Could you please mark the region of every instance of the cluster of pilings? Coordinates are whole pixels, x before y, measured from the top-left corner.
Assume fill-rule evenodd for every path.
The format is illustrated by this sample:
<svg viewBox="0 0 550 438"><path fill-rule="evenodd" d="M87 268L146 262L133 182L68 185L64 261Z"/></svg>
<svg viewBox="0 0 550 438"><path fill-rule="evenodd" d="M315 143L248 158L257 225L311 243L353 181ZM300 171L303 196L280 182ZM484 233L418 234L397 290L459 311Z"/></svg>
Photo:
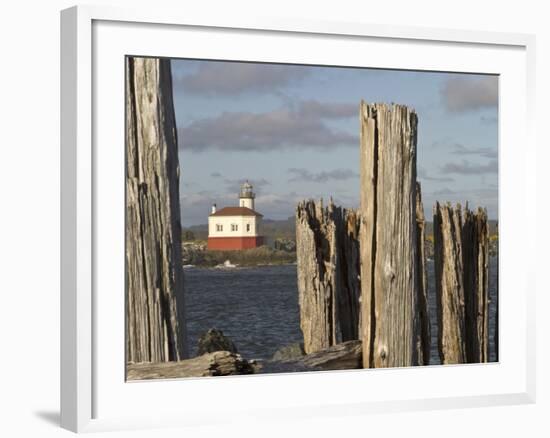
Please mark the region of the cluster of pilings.
<svg viewBox="0 0 550 438"><path fill-rule="evenodd" d="M360 207L358 211L344 209L331 203L326 207L309 199L297 205L296 220L298 281L301 325L306 353L318 351L350 339L362 339L364 368L393 367L430 364L430 324L428 312L425 242L425 221L420 186L416 179L416 157L417 117L415 112L402 105L362 104L360 109L361 127L360 162ZM487 362L488 358L488 231L486 211L436 204L434 208L435 270L435 284L438 319L438 346L441 363Z"/></svg>
<svg viewBox="0 0 550 438"><path fill-rule="evenodd" d="M359 210L348 210L307 200L297 205L296 224L300 319L306 353L320 351L346 341L358 339L362 341L363 367L391 367L429 364L430 327L428 314L424 216L420 188L416 180L416 153L417 119L415 112L404 106L362 103L360 109L361 130L360 137L361 198ZM184 306L180 226L178 155L169 61L149 58L128 58L126 65L126 190L127 194L126 247L127 286L126 357L128 363L177 361L186 357L185 328L178 322ZM437 203L434 210L435 263L440 355L442 363L485 362L488 358L488 239L487 216L484 210L472 211Z"/></svg>

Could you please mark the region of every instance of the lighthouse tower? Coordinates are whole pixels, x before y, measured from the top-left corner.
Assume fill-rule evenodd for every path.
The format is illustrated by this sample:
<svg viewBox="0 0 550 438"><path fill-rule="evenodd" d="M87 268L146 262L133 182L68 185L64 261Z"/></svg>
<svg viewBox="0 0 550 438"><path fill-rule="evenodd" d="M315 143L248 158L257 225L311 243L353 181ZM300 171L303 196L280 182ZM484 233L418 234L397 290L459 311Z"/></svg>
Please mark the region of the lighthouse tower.
<svg viewBox="0 0 550 438"><path fill-rule="evenodd" d="M263 237L260 233L260 227L262 219L262 215L255 210L255 195L252 185L247 181L240 186L239 197L239 204L235 207L225 207L219 210L215 203L212 207L212 211L208 219L208 241L207 248L214 250L239 250L253 248L263 245Z"/></svg>
<svg viewBox="0 0 550 438"><path fill-rule="evenodd" d="M253 189L252 185L247 180L241 187L239 195L239 206L248 208L254 211L254 204L255 194L252 189Z"/></svg>

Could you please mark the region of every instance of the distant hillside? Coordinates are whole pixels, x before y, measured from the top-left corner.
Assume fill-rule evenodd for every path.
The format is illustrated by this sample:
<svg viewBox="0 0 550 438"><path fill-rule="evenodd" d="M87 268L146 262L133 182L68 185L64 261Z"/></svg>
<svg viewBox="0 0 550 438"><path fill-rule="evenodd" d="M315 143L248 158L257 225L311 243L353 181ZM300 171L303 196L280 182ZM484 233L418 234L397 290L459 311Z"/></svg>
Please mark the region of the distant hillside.
<svg viewBox="0 0 550 438"><path fill-rule="evenodd" d="M262 233L266 238L266 244L271 244L275 238L295 239L295 217L290 217L285 220L278 220L264 219L262 223ZM202 224L183 228L183 236L184 240L193 240L189 238L192 235L188 234L188 238L185 237L185 232L190 231L194 237L194 240L207 240L208 234L208 228L207 224ZM489 220L489 234L492 235L496 234L498 223L496 220ZM433 234L433 222L426 222L426 235L428 236Z"/></svg>
<svg viewBox="0 0 550 438"><path fill-rule="evenodd" d="M497 220L488 220L489 230L489 235L493 235L497 234L498 222ZM425 231L427 236L428 236L433 234L433 222L426 222L426 224Z"/></svg>

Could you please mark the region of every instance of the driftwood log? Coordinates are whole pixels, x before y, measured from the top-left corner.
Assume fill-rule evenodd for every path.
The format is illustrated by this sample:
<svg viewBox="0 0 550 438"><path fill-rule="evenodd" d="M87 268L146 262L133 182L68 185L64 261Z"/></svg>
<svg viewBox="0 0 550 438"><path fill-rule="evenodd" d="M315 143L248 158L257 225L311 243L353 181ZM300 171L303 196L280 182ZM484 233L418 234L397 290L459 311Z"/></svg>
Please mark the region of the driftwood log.
<svg viewBox="0 0 550 438"><path fill-rule="evenodd" d="M360 340L353 340L334 345L324 350L309 354L296 361L306 367L314 368L320 370L336 370L357 369L362 368L362 344Z"/></svg>
<svg viewBox="0 0 550 438"><path fill-rule="evenodd" d="M308 353L323 350L340 342L358 338L360 284L358 277L359 254L357 238L359 223L356 212L336 207L331 201L327 207L323 207L322 199L319 203L309 199L298 204L296 211L296 235L297 271L300 313L300 324L304 339L304 351Z"/></svg>
<svg viewBox="0 0 550 438"><path fill-rule="evenodd" d="M255 372L254 366L249 362L244 359L238 354L225 351L218 351L209 353L190 359L171 362L145 363L130 363L127 367L127 380L136 380L170 378L198 377L232 375L251 374Z"/></svg>
<svg viewBox="0 0 550 438"><path fill-rule="evenodd" d="M127 327L127 342L126 349L128 362L158 362L179 360L185 357L185 331L178 321L178 311L182 312L183 300L183 272L181 260L181 245L178 150L172 92L170 60L135 58L128 57L126 63L126 150L127 154L126 197Z"/></svg>
<svg viewBox="0 0 550 438"><path fill-rule="evenodd" d="M415 112L403 105L369 104L362 102L360 109L361 130L360 135L360 208L362 219L360 230L363 367L400 367L420 364L417 343L419 338L419 296L416 197L416 157L417 117Z"/></svg>
<svg viewBox="0 0 550 438"><path fill-rule="evenodd" d="M486 211L480 209L474 214L466 207L463 212L459 204L454 209L450 204L440 205L438 201L434 208L434 250L436 293L439 332L438 341L439 354L442 364L473 363L486 362L488 358L488 234Z"/></svg>

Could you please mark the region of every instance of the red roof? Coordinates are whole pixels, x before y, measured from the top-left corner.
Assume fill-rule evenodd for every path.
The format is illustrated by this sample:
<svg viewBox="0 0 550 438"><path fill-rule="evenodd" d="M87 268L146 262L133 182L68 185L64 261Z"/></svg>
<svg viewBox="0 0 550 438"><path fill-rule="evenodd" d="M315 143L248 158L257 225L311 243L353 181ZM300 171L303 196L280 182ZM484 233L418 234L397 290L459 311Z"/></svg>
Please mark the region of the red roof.
<svg viewBox="0 0 550 438"><path fill-rule="evenodd" d="M225 207L209 215L211 216L264 216L259 213L249 208L245 207Z"/></svg>

